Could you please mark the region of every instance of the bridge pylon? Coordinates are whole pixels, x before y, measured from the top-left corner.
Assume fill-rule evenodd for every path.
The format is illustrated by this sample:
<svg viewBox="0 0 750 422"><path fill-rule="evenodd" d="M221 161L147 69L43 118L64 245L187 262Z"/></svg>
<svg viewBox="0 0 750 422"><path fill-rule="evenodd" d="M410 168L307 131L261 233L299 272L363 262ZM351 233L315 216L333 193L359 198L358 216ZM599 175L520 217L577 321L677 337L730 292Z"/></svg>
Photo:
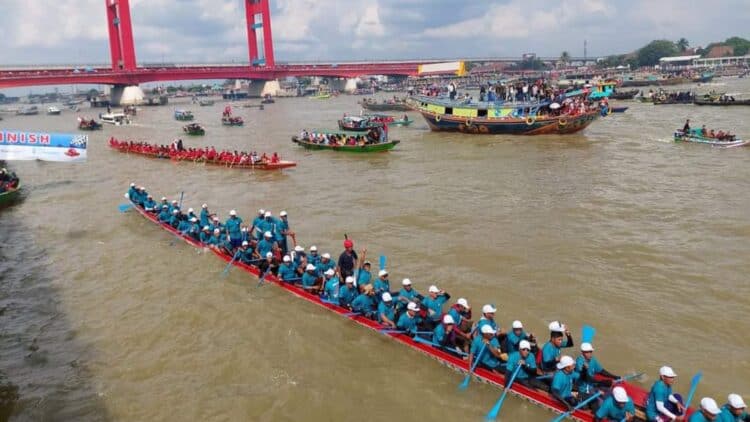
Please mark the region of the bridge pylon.
<svg viewBox="0 0 750 422"><path fill-rule="evenodd" d="M133 36L129 5L129 0L105 0L107 15L107 23L109 35L110 48L112 67L113 70L136 70L136 59L134 47Z"/></svg>
<svg viewBox="0 0 750 422"><path fill-rule="evenodd" d="M270 13L269 0L245 0L246 23L248 36L249 60L252 66L266 66L271 67L275 66L273 47ZM258 29L262 29L263 51L263 55L259 55L258 36Z"/></svg>

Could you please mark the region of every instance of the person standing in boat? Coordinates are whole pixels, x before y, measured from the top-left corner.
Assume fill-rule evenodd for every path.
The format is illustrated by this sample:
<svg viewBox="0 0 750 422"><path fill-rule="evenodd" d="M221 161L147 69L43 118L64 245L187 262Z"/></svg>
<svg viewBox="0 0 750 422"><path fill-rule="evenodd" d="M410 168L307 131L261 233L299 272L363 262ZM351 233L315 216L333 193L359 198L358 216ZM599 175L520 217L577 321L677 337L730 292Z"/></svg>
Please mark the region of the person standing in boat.
<svg viewBox="0 0 750 422"><path fill-rule="evenodd" d="M236 210L230 210L229 217L224 224L225 229L228 239L231 244L232 248L236 248L240 246L242 241L241 233L241 229L242 219L237 216Z"/></svg>
<svg viewBox="0 0 750 422"><path fill-rule="evenodd" d="M670 366L662 366L659 371L659 375L660 379L655 382L649 393L646 408L646 415L649 422L681 421L685 420L683 415L685 410L680 394L672 394L672 386L677 375Z"/></svg>
<svg viewBox="0 0 750 422"><path fill-rule="evenodd" d="M354 245L353 241L347 238L344 242L344 246L345 250L341 254L338 261L339 272L341 277L345 279L348 277L353 276L353 271L355 266L358 259L357 252L353 250Z"/></svg>
<svg viewBox="0 0 750 422"><path fill-rule="evenodd" d="M288 251L287 236L294 236L294 232L290 230L289 225L287 212L282 210L279 214L279 219L276 220L276 224L275 228L274 233L276 237L276 242L279 246L281 248L282 254L286 254Z"/></svg>
<svg viewBox="0 0 750 422"><path fill-rule="evenodd" d="M683 130L682 130L685 135L689 134L691 128L690 127L690 119L687 119L684 126L683 125Z"/></svg>
<svg viewBox="0 0 750 422"><path fill-rule="evenodd" d="M456 96L456 87L454 83L452 82L450 82L447 87L449 95L450 100L454 100Z"/></svg>

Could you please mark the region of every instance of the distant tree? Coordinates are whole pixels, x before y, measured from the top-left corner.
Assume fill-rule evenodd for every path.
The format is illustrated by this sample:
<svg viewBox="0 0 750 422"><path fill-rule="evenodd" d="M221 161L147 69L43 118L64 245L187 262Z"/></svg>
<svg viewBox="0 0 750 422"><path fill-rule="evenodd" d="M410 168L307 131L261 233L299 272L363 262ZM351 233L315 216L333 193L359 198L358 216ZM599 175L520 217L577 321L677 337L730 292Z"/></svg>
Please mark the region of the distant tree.
<svg viewBox="0 0 750 422"><path fill-rule="evenodd" d="M658 64L660 58L664 57L675 56L678 52L678 48L673 41L665 40L655 40L638 50L637 56L638 66L652 66Z"/></svg>
<svg viewBox="0 0 750 422"><path fill-rule="evenodd" d="M680 52L682 52L686 51L689 47L689 41L685 38L684 37L679 39L676 43L676 45Z"/></svg>
<svg viewBox="0 0 750 422"><path fill-rule="evenodd" d="M520 66L521 70L541 70L545 68L545 65L543 61L536 57L530 57L521 61Z"/></svg>
<svg viewBox="0 0 750 422"><path fill-rule="evenodd" d="M733 49L733 55L737 56L746 55L750 49L750 41L746 39L739 37L734 37L728 38L725 42L725 44L731 46Z"/></svg>

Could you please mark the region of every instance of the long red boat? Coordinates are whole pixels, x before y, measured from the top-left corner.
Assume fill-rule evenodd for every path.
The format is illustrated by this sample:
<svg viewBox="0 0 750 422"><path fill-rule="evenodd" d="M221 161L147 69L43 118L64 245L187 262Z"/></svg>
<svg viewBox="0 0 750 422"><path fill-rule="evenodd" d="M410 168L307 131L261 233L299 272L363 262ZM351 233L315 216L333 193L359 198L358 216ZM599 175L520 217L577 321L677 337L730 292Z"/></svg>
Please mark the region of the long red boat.
<svg viewBox="0 0 750 422"><path fill-rule="evenodd" d="M165 159L169 159L175 161L183 161L218 166L235 169L268 170L278 170L286 168L295 167L298 163L291 161L280 160L275 162L270 160L257 162L253 164L249 163L234 163L225 161L201 159L195 160L184 158L178 155L165 152L155 152L136 150L130 148L128 142L121 142L111 137L109 141L109 147L122 153L140 155L150 158Z"/></svg>
<svg viewBox="0 0 750 422"><path fill-rule="evenodd" d="M352 315L348 309L322 301L320 297L310 293L292 284L283 282L272 274L267 274L265 281L276 285L292 294L309 302L333 312L356 323L379 333L388 327L360 315ZM455 370L464 373L469 372L468 362L455 355L433 346L413 340L409 335L389 332L380 334L388 336L394 340L422 353ZM562 414L568 410L547 392L527 387L518 383L514 383L509 391L512 394L554 412ZM639 386L626 382L622 382L617 385L624 387L637 408L636 415L639 419L645 420L644 410L649 393ZM181 233L170 225L160 223L155 215L149 213L133 203L132 205L142 216L193 246L204 249L205 245ZM473 373L474 379L489 384L499 387L505 387L505 377L478 366ZM577 410L568 417L573 420L588 422L592 422L594 418L592 412L588 410ZM231 264L258 278L261 276L258 267L235 261ZM231 262L233 257L214 248L209 248L213 253L225 262ZM688 409L687 415L691 413L692 409Z"/></svg>

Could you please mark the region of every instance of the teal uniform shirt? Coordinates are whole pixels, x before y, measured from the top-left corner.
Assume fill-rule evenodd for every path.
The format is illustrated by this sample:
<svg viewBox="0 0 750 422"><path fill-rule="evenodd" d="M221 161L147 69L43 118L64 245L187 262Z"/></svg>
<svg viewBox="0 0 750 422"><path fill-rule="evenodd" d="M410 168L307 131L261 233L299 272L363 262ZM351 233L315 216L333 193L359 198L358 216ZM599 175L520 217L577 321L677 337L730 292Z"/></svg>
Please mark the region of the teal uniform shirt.
<svg viewBox="0 0 750 422"><path fill-rule="evenodd" d="M586 381L581 378L578 383L578 391L586 393L590 393L594 391L595 387L591 382L596 374L602 371L602 367L596 358L597 357L592 356L588 362L587 377L588 381ZM582 373L583 369L583 365L585 362L585 358L582 356L578 356L576 360L576 364L575 369L576 372Z"/></svg>
<svg viewBox="0 0 750 422"><path fill-rule="evenodd" d="M221 243L223 235L219 235L217 236L212 234L209 238L208 243L210 245L217 246Z"/></svg>
<svg viewBox="0 0 750 422"><path fill-rule="evenodd" d="M288 231L289 229L288 221L284 221L284 220L280 218L275 220L275 229L273 233L275 237L274 238L277 242L281 242L285 240L287 236L282 233Z"/></svg>
<svg viewBox="0 0 750 422"><path fill-rule="evenodd" d="M201 226L204 226L209 225L210 221L209 220L209 213L207 209L203 207L200 213L200 222Z"/></svg>
<svg viewBox="0 0 750 422"><path fill-rule="evenodd" d="M473 338L471 345L470 352L476 359L480 351L483 353L478 358L483 365L493 369L497 368L503 363L494 356L488 348L492 347L496 349L500 347L497 337L493 337L490 341L488 346L484 347L483 336L478 335Z"/></svg>
<svg viewBox="0 0 750 422"><path fill-rule="evenodd" d="M219 222L218 221L214 222L213 221L209 224L209 228L212 233L216 228L220 229L220 231L224 232L224 226Z"/></svg>
<svg viewBox="0 0 750 422"><path fill-rule="evenodd" d="M445 327L445 325L441 323L436 326L433 332L432 342L439 345L445 345L447 338L447 334Z"/></svg>
<svg viewBox="0 0 750 422"><path fill-rule="evenodd" d="M181 233L187 233L191 227L189 222L185 220L179 220L178 218L177 230ZM170 218L170 224L172 224L172 218Z"/></svg>
<svg viewBox="0 0 750 422"><path fill-rule="evenodd" d="M168 222L171 217L171 216L168 211L168 209L162 209L162 210L158 215L158 217L159 221L163 223Z"/></svg>
<svg viewBox="0 0 750 422"><path fill-rule="evenodd" d="M417 330L417 326L420 318L416 315L413 317L409 317L408 313L404 312L399 318L397 324L397 329L410 333L415 334Z"/></svg>
<svg viewBox="0 0 750 422"><path fill-rule="evenodd" d="M266 231L271 232L272 236L273 236L275 231L274 229L275 225L273 219L271 218L266 219L264 218L258 225L257 227L259 228L260 232L258 236L259 239L263 239L264 234Z"/></svg>
<svg viewBox="0 0 750 422"><path fill-rule="evenodd" d="M302 276L302 278L301 282L304 287L312 287L314 286L317 279L317 277L314 273L310 274L312 273L306 271Z"/></svg>
<svg viewBox="0 0 750 422"><path fill-rule="evenodd" d="M262 232L258 235L256 234L259 229L260 231L259 224L264 220L264 216L258 216L253 219L253 231L252 235L259 239L260 237L261 239L263 234Z"/></svg>
<svg viewBox="0 0 750 422"><path fill-rule="evenodd" d="M378 310L378 318L377 318L380 323L384 323L381 315L385 315L389 320L395 323L395 307L393 301L385 302L381 300L378 304L377 308Z"/></svg>
<svg viewBox="0 0 750 422"><path fill-rule="evenodd" d="M202 231L201 231L199 236L199 240L201 243L208 244L211 236L209 233L210 232Z"/></svg>
<svg viewBox="0 0 750 422"><path fill-rule="evenodd" d="M557 358L561 355L561 348L567 348L572 347L572 345L568 338L565 338L560 348L557 347L550 342L545 343L542 349L542 369L545 370L550 371L552 367L551 365L556 362Z"/></svg>
<svg viewBox="0 0 750 422"><path fill-rule="evenodd" d="M376 297L378 301L382 301L382 294L386 292L390 292L390 284L388 280L384 280L380 278L375 280L373 285Z"/></svg>
<svg viewBox="0 0 750 422"><path fill-rule="evenodd" d="M403 311L407 307L408 303L413 301L420 294L413 288L409 291L402 287L398 293L398 300L396 306L399 311Z"/></svg>
<svg viewBox="0 0 750 422"><path fill-rule="evenodd" d="M447 295L442 294L433 299L428 296L422 301L422 305L427 308L428 318L433 321L440 321L443 311L443 305L448 299Z"/></svg>
<svg viewBox="0 0 750 422"><path fill-rule="evenodd" d="M690 417L687 422L711 422L711 420L705 417L700 410L696 410Z"/></svg>
<svg viewBox="0 0 750 422"><path fill-rule="evenodd" d="M198 239L201 232L201 228L197 222L196 223L192 223L190 224L188 234L193 238L197 240Z"/></svg>
<svg viewBox="0 0 750 422"><path fill-rule="evenodd" d="M148 211L154 211L156 208L156 203L153 199L149 199L147 198L144 203L144 208Z"/></svg>
<svg viewBox="0 0 750 422"><path fill-rule="evenodd" d="M257 262L252 262L258 259L253 256L254 252L253 248L252 248L248 246L242 252L240 259L243 263L250 265L256 265L259 263Z"/></svg>
<svg viewBox="0 0 750 422"><path fill-rule="evenodd" d="M362 315L369 316L373 314L375 310L375 305L374 298L364 293L362 293L355 298L352 302L351 306L353 311L361 313Z"/></svg>
<svg viewBox="0 0 750 422"><path fill-rule="evenodd" d="M579 374L575 371L567 375L563 370L557 370L554 375L552 381L551 387L551 391L561 397L566 399L572 396L572 391L574 383L578 380Z"/></svg>
<svg viewBox="0 0 750 422"><path fill-rule="evenodd" d="M321 256L316 253L311 252L311 253L307 255L308 263L309 263L313 264L316 268L316 270L319 270L319 265L321 258Z"/></svg>
<svg viewBox="0 0 750 422"><path fill-rule="evenodd" d="M137 202L136 200L138 196L138 190L134 187L130 187L128 190L128 198L133 202Z"/></svg>
<svg viewBox="0 0 750 422"><path fill-rule="evenodd" d="M618 406L613 397L611 395L604 400L604 401L596 412L596 417L600 419L606 419L610 421L618 422L625 418L626 412L635 415L635 407L633 402L629 397L628 400L622 408Z"/></svg>
<svg viewBox="0 0 750 422"><path fill-rule="evenodd" d="M525 331L521 331L520 335L516 335L515 330L511 330L507 333L506 340L506 347L509 353L514 351L518 351L519 347L520 341L524 340L528 340L528 335Z"/></svg>
<svg viewBox="0 0 750 422"><path fill-rule="evenodd" d="M278 273L280 278L285 281L293 279L297 277L293 264L289 263L283 263L279 268Z"/></svg>
<svg viewBox="0 0 750 422"><path fill-rule="evenodd" d="M352 302L358 293L357 288L353 286L349 288L346 284L341 286L339 290L339 302L341 306L350 306Z"/></svg>
<svg viewBox="0 0 750 422"><path fill-rule="evenodd" d="M661 401L666 405L669 401L669 397L672 393L672 388L660 379L655 382L650 391L646 408L646 415L649 420L654 420L659 414L656 407L656 402Z"/></svg>
<svg viewBox="0 0 750 422"><path fill-rule="evenodd" d="M481 330L482 326L486 325L490 325L494 330L499 332L499 328L496 322L493 320L488 319L484 317L481 317L476 326L474 332L481 334ZM458 312L453 309L450 310L449 313L454 319L458 323L459 320L455 319Z"/></svg>
<svg viewBox="0 0 750 422"><path fill-rule="evenodd" d="M362 286L367 285L371 283L371 279L372 277L370 272L363 269L360 269L358 273L355 278L356 278L357 284L358 286Z"/></svg>
<svg viewBox="0 0 750 422"><path fill-rule="evenodd" d="M259 255L263 258L265 258L267 253L272 251L273 246L273 242L271 241L267 241L266 239L262 239L264 240L259 241L257 246Z"/></svg>
<svg viewBox="0 0 750 422"><path fill-rule="evenodd" d="M226 220L224 225L228 234L229 234L230 238L235 239L241 239L241 226L240 228L242 222L241 218L237 217L231 217Z"/></svg>
<svg viewBox="0 0 750 422"><path fill-rule="evenodd" d="M513 351L508 356L508 360L506 364L508 371L514 372L519 362L523 359L526 364L526 367L532 370L536 370L536 361L533 354L529 353L526 358L522 358L519 351ZM520 380L524 380L529 378L529 374L524 370L520 370L516 376L516 379Z"/></svg>
<svg viewBox="0 0 750 422"><path fill-rule="evenodd" d="M339 295L340 281L338 277L334 275L330 279L326 280L324 287L324 293L329 300L336 302L338 302Z"/></svg>
<svg viewBox="0 0 750 422"><path fill-rule="evenodd" d="M721 409L721 412L713 422L742 422L750 420L750 416L748 415L747 411L743 411L742 415L735 417L732 413L729 404L725 404Z"/></svg>
<svg viewBox="0 0 750 422"><path fill-rule="evenodd" d="M179 214L175 214L177 215L172 215L169 220L170 225L174 228L178 228L180 224L181 221L185 221L180 219Z"/></svg>

